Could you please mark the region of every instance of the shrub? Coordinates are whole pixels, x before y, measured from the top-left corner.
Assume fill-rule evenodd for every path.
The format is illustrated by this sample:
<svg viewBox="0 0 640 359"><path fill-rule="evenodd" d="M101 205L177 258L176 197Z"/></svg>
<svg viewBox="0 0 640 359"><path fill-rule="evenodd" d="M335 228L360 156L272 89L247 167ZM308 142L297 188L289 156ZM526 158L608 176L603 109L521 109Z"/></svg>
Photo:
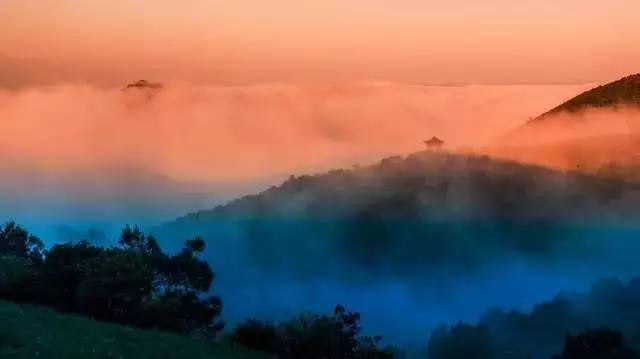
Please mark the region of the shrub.
<svg viewBox="0 0 640 359"><path fill-rule="evenodd" d="M565 344L562 354L554 356L554 359L640 359L640 356L630 349L626 347L622 334L607 328L592 330L587 330L575 336L567 335L565 339Z"/></svg>
<svg viewBox="0 0 640 359"><path fill-rule="evenodd" d="M276 324L266 323L255 320L249 320L237 326L232 335L232 341L253 350L260 351L275 355L281 358L303 358L307 359L334 358L393 358L393 351L389 348L379 348L380 337L359 337L361 329L359 323L360 317L359 313L347 311L343 306L337 306L332 315L315 315L311 314L303 315L288 321Z"/></svg>
<svg viewBox="0 0 640 359"><path fill-rule="evenodd" d="M428 353L430 359L465 359L469 358L484 359L488 359L492 358L493 352L493 346L491 337L487 328L481 324L476 326L460 323L450 327L442 326L434 331L428 344Z"/></svg>

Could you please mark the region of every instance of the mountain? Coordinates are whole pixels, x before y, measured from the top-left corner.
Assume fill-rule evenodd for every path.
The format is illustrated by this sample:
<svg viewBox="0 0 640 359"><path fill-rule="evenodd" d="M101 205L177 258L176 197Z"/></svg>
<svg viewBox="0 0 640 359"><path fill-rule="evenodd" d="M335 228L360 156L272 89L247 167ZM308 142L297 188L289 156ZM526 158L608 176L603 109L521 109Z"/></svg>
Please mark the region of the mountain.
<svg viewBox="0 0 640 359"><path fill-rule="evenodd" d="M141 330L115 324L101 322L71 314L57 312L50 308L16 304L0 301L0 319L4 325L0 333L0 357L7 358L135 358L143 359L160 358L188 358L193 359L204 358L260 358L261 356L223 342L213 344L179 335L148 330Z"/></svg>
<svg viewBox="0 0 640 359"><path fill-rule="evenodd" d="M530 123L539 122L551 117L552 115L564 112L571 113L576 113L591 108L613 107L621 105L640 106L640 73L638 74L630 75L616 81L603 85L597 87L582 93L531 120Z"/></svg>
<svg viewBox="0 0 640 359"><path fill-rule="evenodd" d="M595 176L576 171L562 171L477 155L462 155L438 151L425 151L401 157L390 157L369 166L340 169L314 175L292 176L281 184L208 210L194 212L152 230L164 249L178 251L181 239L200 235L208 242L203 257L216 271L214 290L225 300L224 319L232 324L249 316L269 320L287 317L299 311L321 311L337 303L356 307L368 318L373 318L368 327L394 343L424 346L424 338L419 335L440 321L459 320L463 311L467 318L480 314L489 305L514 306L514 301L525 307L568 286L561 280L570 272L599 277L637 269L638 202L640 198L640 187L634 182L622 179L616 167L608 167Z"/></svg>
<svg viewBox="0 0 640 359"><path fill-rule="evenodd" d="M617 178L616 168L607 169L598 176L590 176L576 172L565 172L486 157L461 155L439 152L421 152L404 157L392 157L367 167L338 170L316 175L293 176L282 184L209 210L192 213L157 229L156 234L170 246L171 239L202 235L211 242L213 261L222 265L235 255L249 255L249 260L264 267L286 270L290 264L296 268L293 272L343 271L345 267L392 273L428 270L444 265L453 265L463 269L477 266L498 254L516 252L523 256L546 257L557 247L583 235L597 235L597 229L589 228L591 218L613 217L628 220L637 216L630 200L639 193L637 185Z"/></svg>
<svg viewBox="0 0 640 359"><path fill-rule="evenodd" d="M254 260L269 266L281 266L291 262L311 270L324 266L317 253L331 256L336 252L346 260L339 263L390 271L452 263L461 267L472 266L498 252L515 251L525 255L545 255L567 236L567 231L575 231L577 223L589 223L590 219L605 216L627 221L638 216L628 199L637 195L640 169L633 161L613 163L618 160L640 157L632 154L637 143L626 134L602 132L599 125L612 123L610 113L606 112L605 119L570 117L588 108L607 109L623 105L640 106L640 73L585 92L515 130L508 143L502 143L486 151L492 156L461 155L437 151L426 151L403 157L392 157L368 167L336 170L316 175L293 176L280 185L209 210L195 212L158 228L158 235L172 238L199 235L237 249L245 244ZM585 122L596 123L592 133L581 130ZM530 166L513 160L527 161ZM280 250L287 245L288 252Z"/></svg>
<svg viewBox="0 0 640 359"><path fill-rule="evenodd" d="M440 219L452 216L467 218L536 218L551 215L548 208L540 212L540 207L534 205L522 208L523 201L538 201L538 195L560 198L566 188L556 188L555 183L561 179L565 181L579 180L580 175L553 171L542 167L495 159L481 155L465 155L435 151L424 151L404 157L398 156L388 157L373 165L348 169L339 169L316 175L292 176L280 185L272 187L255 195L249 195L213 209L190 214L176 221L200 220L217 217L274 218L308 216L319 218L339 218L363 211L372 211L382 217L411 218L415 217ZM543 193L537 193L537 189L544 189ZM563 215L557 212L554 217Z"/></svg>
<svg viewBox="0 0 640 359"><path fill-rule="evenodd" d="M591 89L557 106L520 126L499 139L486 151L491 155L504 158L563 169L596 169L614 162L626 166L640 166L640 74L625 77L617 81Z"/></svg>
<svg viewBox="0 0 640 359"><path fill-rule="evenodd" d="M160 83L156 83L150 82L146 80L140 80L133 83L127 84L123 89L151 89L153 90L160 89L164 86Z"/></svg>

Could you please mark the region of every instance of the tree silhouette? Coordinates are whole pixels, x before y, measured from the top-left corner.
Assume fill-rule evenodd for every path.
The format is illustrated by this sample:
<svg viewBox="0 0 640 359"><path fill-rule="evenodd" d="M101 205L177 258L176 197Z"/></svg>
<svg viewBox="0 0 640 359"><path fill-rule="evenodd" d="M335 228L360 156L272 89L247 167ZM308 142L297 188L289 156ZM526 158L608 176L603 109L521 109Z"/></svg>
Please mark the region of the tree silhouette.
<svg viewBox="0 0 640 359"><path fill-rule="evenodd" d="M232 335L232 341L253 350L269 353L284 359L302 358L307 359L336 358L381 359L393 358L393 351L389 348L379 348L380 337L359 337L361 329L359 324L360 313L347 311L344 307L337 305L332 315L323 315L305 314L285 322L275 324L262 322L252 319L246 321L237 326Z"/></svg>
<svg viewBox="0 0 640 359"><path fill-rule="evenodd" d="M482 359L492 359L493 349L492 339L488 330L485 326L481 325L474 326L462 323L459 323L451 327L441 326L434 331L428 344L427 348L430 359L465 359L469 358Z"/></svg>
<svg viewBox="0 0 640 359"><path fill-rule="evenodd" d="M203 238L188 239L182 251L172 257L162 251L155 238L144 234L138 227L127 226L123 229L117 246L108 248L96 246L84 239L75 243L56 244L45 252L41 241L11 221L0 229L0 264L11 271L11 275L0 275L0 298L49 305L65 311L72 311L98 319L212 338L225 324L218 320L222 306L220 298L213 296L203 296L202 293L208 291L214 278L214 274L209 264L196 256L206 248ZM6 256L22 259L22 261L7 261Z"/></svg>
<svg viewBox="0 0 640 359"><path fill-rule="evenodd" d="M30 259L36 261L41 261L44 253L44 246L42 242L38 237L31 235L24 229L14 222L8 222L0 227L0 255L6 256L7 255Z"/></svg>
<svg viewBox="0 0 640 359"><path fill-rule="evenodd" d="M606 328L587 330L575 336L566 334L564 348L562 354L554 356L554 359L640 359L640 356L630 349L626 347L622 334L616 331Z"/></svg>

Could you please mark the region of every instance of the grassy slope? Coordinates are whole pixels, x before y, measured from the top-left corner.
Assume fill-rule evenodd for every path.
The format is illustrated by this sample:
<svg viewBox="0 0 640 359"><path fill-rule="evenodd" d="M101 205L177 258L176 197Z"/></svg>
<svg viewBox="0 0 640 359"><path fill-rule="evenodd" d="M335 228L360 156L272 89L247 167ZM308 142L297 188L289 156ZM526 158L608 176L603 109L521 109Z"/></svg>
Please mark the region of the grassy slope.
<svg viewBox="0 0 640 359"><path fill-rule="evenodd" d="M134 358L138 359L153 358L184 358L188 359L201 358L252 358L257 357L238 348L234 348L226 344L212 344L182 336L148 330L140 330L114 324L95 321L79 316L57 312L49 308L26 305L21 305L0 301L0 358Z"/></svg>

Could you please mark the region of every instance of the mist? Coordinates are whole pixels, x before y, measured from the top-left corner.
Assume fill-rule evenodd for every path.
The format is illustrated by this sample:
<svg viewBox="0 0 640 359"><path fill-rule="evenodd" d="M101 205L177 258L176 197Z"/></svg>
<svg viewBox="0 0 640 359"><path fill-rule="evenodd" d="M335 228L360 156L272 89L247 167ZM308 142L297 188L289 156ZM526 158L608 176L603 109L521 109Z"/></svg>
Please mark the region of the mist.
<svg viewBox="0 0 640 359"><path fill-rule="evenodd" d="M244 180L346 166L362 161L371 161L396 153L414 152L423 148L422 140L431 135L443 137L451 147L483 145L587 85L557 86L476 86L446 87L407 85L388 83L365 83L321 87L272 84L241 87L200 87L183 84L168 84L156 92L95 88L88 85L69 85L0 92L0 112L7 135L0 137L0 148L5 155L3 163L54 171L62 171L127 167L164 175L176 180L218 181Z"/></svg>
<svg viewBox="0 0 640 359"><path fill-rule="evenodd" d="M574 113L564 112L549 114L529 122L514 129L493 143L486 151L492 155L524 162L533 163L564 170L577 170L593 172L609 164L613 164L632 167L640 165L640 107L629 105L620 105L603 108L587 108Z"/></svg>
<svg viewBox="0 0 640 359"><path fill-rule="evenodd" d="M500 161L481 156L423 152L404 157L386 159L374 166L291 179L256 196L250 196L217 209L190 214L154 231L168 248L178 238L202 234L210 246L205 255L217 268L218 277L215 287L226 298L225 317L232 324L247 317L275 320L286 319L301 311L327 312L336 302L362 311L363 323L370 334L382 334L387 341L418 353L426 344L430 331L442 322L477 321L488 307L525 310L566 290L583 290L600 277L612 276L627 279L635 275L638 269L633 253L637 250L637 187L621 185L619 195L599 186L608 182L589 175L551 170L542 167ZM437 185L447 182L446 190Z"/></svg>
<svg viewBox="0 0 640 359"><path fill-rule="evenodd" d="M638 268L629 254L637 248L634 205L639 196L626 186L619 197L600 193L599 180L532 166L495 164L482 153L553 167L573 159L565 152L533 158L517 157L551 148L554 144L513 141L516 150L506 151L500 141L512 130L590 85L550 86L427 86L390 83L362 83L331 86L304 86L280 83L251 86L198 86L169 82L160 90L105 89L75 84L0 92L0 113L5 131L0 140L3 203L0 215L26 224L49 243L81 239L91 234L97 242L112 243L122 225L138 223L160 236L163 246L175 251L188 236L203 235L209 244L206 255L217 275L212 292L220 294L225 302L223 317L232 325L249 316L272 320L286 319L302 311L328 312L338 302L363 313L363 323L370 334L382 334L388 342L419 351L439 322L477 321L488 306L524 310L565 290L580 290L602 276L631 277ZM178 221L178 229L167 230L156 225L275 186L288 178L281 202L266 200L266 215L250 206L248 213L231 211L229 218L209 218L211 211L195 214L196 224ZM390 155L400 155L412 177L429 175L435 187L443 181L456 181L444 198L416 197L401 191L412 187L393 176L398 157L381 164L382 178L366 166ZM628 118L636 118L634 110L597 111L590 135L628 135ZM300 174L319 173L338 168L363 174L354 183L378 186L370 202L348 194L355 188L337 172L315 183ZM422 154L404 157L424 149L423 140L435 135L445 140L447 151L441 157ZM564 124L548 130L554 143L576 140L574 122L568 116ZM383 199L391 189L404 196L410 208ZM432 173L410 164L424 160ZM374 208L374 217L360 216L365 208ZM334 221L337 212L345 214L345 222ZM384 207L396 213L386 221ZM522 151L525 146L539 146L536 151ZM369 245L367 236L380 241ZM588 222L596 218L603 221L597 225ZM373 232L362 230L372 223ZM313 188L297 193L295 188ZM412 215L426 212L426 218Z"/></svg>
<svg viewBox="0 0 640 359"><path fill-rule="evenodd" d="M434 135L444 138L450 148L480 146L517 124L586 86L481 86L441 87L384 83L358 83L329 86L305 86L280 83L251 86L196 86L183 83L168 83L159 91L99 88L86 84L73 84L0 91L0 116L5 134L0 137L2 190L9 195L3 205L3 216L23 220L32 227L73 222L117 222L132 221L151 225L177 217L189 211L208 208L247 193L255 192L282 181L290 175L370 163L388 155L414 152L422 149L424 139Z"/></svg>

